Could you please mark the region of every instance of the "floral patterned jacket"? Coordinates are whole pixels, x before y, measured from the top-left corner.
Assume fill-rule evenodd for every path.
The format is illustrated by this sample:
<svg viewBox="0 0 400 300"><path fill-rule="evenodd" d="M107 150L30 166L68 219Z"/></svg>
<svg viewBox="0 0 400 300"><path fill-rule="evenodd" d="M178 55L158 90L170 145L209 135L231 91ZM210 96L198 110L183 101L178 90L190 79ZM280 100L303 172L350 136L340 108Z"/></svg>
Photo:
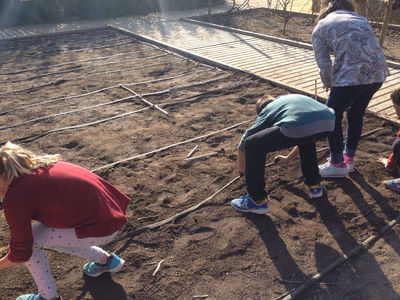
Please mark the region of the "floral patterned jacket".
<svg viewBox="0 0 400 300"><path fill-rule="evenodd" d="M384 54L368 21L363 17L354 12L340 10L331 13L319 21L312 33L312 40L315 57L318 66L320 70L320 76L325 88L347 86L362 85L380 82L384 82L389 73ZM334 57L334 62L332 67L331 52Z"/></svg>

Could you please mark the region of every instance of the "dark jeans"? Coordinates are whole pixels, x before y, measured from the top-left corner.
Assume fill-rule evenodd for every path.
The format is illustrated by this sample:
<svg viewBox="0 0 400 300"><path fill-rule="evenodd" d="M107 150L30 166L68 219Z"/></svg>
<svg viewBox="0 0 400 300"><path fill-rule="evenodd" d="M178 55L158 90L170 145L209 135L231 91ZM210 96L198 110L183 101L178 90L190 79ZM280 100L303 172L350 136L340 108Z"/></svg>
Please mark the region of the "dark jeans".
<svg viewBox="0 0 400 300"><path fill-rule="evenodd" d="M400 138L396 138L396 139L393 143L392 147L393 153L393 157L399 167L400 167Z"/></svg>
<svg viewBox="0 0 400 300"><path fill-rule="evenodd" d="M265 199L266 196L264 175L265 173L265 160L266 154L272 152L295 146L299 146L299 152L301 164L301 169L307 185L315 185L320 183L321 179L319 172L317 158L315 142L320 139L328 137L329 132L325 132L302 138L288 138L282 134L279 127L271 127L256 133L246 138L245 143L245 158L246 166L245 175L248 193L253 200L258 201Z"/></svg>
<svg viewBox="0 0 400 300"><path fill-rule="evenodd" d="M379 89L382 85L382 83L373 83L375 84L341 87L333 87L327 101L327 106L333 108L335 111L336 118L334 131L328 136L329 145L331 154L331 161L334 163L339 163L343 162L343 155L342 155L344 148L343 141L342 122L344 110L347 112L347 123L345 149L345 153L349 156L354 157L362 131L364 113L369 103L373 96Z"/></svg>

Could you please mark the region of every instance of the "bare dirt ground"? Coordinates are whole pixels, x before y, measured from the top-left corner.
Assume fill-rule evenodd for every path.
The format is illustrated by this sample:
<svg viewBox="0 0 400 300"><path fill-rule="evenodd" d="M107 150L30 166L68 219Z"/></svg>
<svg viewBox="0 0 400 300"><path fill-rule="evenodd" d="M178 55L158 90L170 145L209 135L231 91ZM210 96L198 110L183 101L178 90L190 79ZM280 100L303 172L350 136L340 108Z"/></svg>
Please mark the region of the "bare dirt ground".
<svg viewBox="0 0 400 300"><path fill-rule="evenodd" d="M366 115L364 133L383 126L383 129L362 139L357 156L356 172L348 178L326 181L325 195L319 200L308 200L297 161L284 168L272 166L266 168L267 187L271 195L270 212L266 215L244 215L230 207L230 200L246 192L243 177L235 181L198 209L173 221L150 230L141 229L177 214L208 198L237 177L236 162L236 147L243 132L251 123L239 124L255 118L254 102L263 94L281 95L288 92L245 73L222 70L195 62L110 30L4 42L0 42L0 121L1 143L11 139L30 149L48 153L60 153L64 159L93 170L132 198L127 214L129 222L121 234L126 238L107 247L125 259L127 263L119 273L90 279L82 274L83 259L48 251L52 268L61 295L66 299L274 299L295 288L380 229L399 214L399 195L382 187L381 181L390 177L376 161L378 155L388 156L398 127L371 115ZM400 241L398 237L399 229L395 228L385 235L369 252L365 252L343 264L305 292L299 299L399 299L400 285L399 265ZM20 294L37 291L35 285L24 265L2 271L0 284L1 299L13 299ZM9 236L4 215L0 213L0 246L7 246ZM194 156L213 152L217 155L191 161L184 160L196 144L198 149ZM168 115L144 102L143 98L167 111ZM318 155L321 162L325 161L328 153L324 150ZM326 147L327 141L320 141L318 148ZM276 153L267 156L269 162Z"/></svg>
<svg viewBox="0 0 400 300"><path fill-rule="evenodd" d="M209 17L208 16L194 17L194 19L199 19L204 21L255 32L259 33L293 40L306 43L311 43L311 34L317 22L317 16L295 14L290 17L284 33L283 31L283 13L272 10L261 8L257 9L252 9L235 12L228 14L216 14ZM400 30L388 29L385 37L383 49L388 59L395 61L400 62ZM381 28L374 25L374 29L378 39L379 39ZM400 20L400 10L395 10L396 16Z"/></svg>

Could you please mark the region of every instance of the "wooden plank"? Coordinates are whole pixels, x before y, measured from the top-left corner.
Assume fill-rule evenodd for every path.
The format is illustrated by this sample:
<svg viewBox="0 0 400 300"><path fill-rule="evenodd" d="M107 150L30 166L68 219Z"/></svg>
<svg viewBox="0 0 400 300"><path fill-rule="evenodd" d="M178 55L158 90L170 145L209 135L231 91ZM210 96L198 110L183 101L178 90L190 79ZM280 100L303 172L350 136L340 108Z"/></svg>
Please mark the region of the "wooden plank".
<svg viewBox="0 0 400 300"><path fill-rule="evenodd" d="M258 49L259 51L252 48L242 47L231 49L228 50L224 48L216 48L210 49L206 49L202 51L195 51L204 55L208 55L214 59L220 59L221 57L226 58L231 58L240 61L243 57L247 57L252 55L256 55L260 59L267 59L269 60L274 59L278 59L279 57L291 55L304 56L304 53L301 51L294 51L290 53L284 53L280 50L275 48L262 48ZM265 51L265 54L258 52L260 51Z"/></svg>
<svg viewBox="0 0 400 300"><path fill-rule="evenodd" d="M389 97L385 95L386 96L378 97L374 97L370 102L368 106L368 109L372 109L371 110L380 105L384 103L385 103L389 106L392 106L392 104Z"/></svg>
<svg viewBox="0 0 400 300"><path fill-rule="evenodd" d="M198 44L188 43L188 45L186 48L185 45L186 44L178 45L182 47L179 48L185 49L187 51L192 51L205 48L209 48L218 47L224 45L226 46L232 44L238 44L242 42L240 40L239 42L236 38L235 40L233 40L221 42L213 40L210 40L210 43L205 43L200 41L200 43ZM177 47L177 45L175 45L172 43L169 45Z"/></svg>
<svg viewBox="0 0 400 300"><path fill-rule="evenodd" d="M309 75L307 76L298 76L297 79L294 79L290 81L290 84L295 84L300 87L304 89L310 89L314 90L315 86L315 80L317 80L320 85L321 88L323 88L322 83L320 80L320 74L314 71L314 73L309 73ZM287 82L289 82L289 80L284 80Z"/></svg>
<svg viewBox="0 0 400 300"><path fill-rule="evenodd" d="M370 111L377 112L381 112L385 111L389 113L390 112L394 111L394 110L393 106L389 103L387 102L385 102L381 104L372 108L369 108Z"/></svg>
<svg viewBox="0 0 400 300"><path fill-rule="evenodd" d="M298 64L293 64L295 65L290 66L285 70L277 70L277 72L273 75L279 77L283 80L285 80L294 76L307 76L310 72L315 70L315 65L313 62L307 61L306 62Z"/></svg>
<svg viewBox="0 0 400 300"><path fill-rule="evenodd" d="M379 90L377 92L374 96L374 98L385 98L389 99L390 95L391 94L393 90L400 87L400 84L395 84L390 86L386 86L386 88L382 88Z"/></svg>
<svg viewBox="0 0 400 300"><path fill-rule="evenodd" d="M287 68L288 65L292 65L294 63L290 62L286 62L276 65L271 65L271 67L280 69ZM265 65L263 68L255 67L251 68L252 71L256 72L264 70L268 70L272 68L270 68L266 68ZM305 61L307 61L307 58L299 60L298 59L298 63Z"/></svg>
<svg viewBox="0 0 400 300"><path fill-rule="evenodd" d="M381 93L384 89L388 88L388 87L387 83L385 86L384 84L380 90L377 90L379 91L376 93L380 93L378 92L381 91ZM400 84L400 82L397 82L397 84L396 83L396 81L392 81L395 85ZM304 85L303 88L307 88L308 86L309 85ZM390 77L388 78L391 80L392 80ZM309 84L312 85L312 83Z"/></svg>
<svg viewBox="0 0 400 300"><path fill-rule="evenodd" d="M222 51L218 51L218 52L206 50L207 51L196 51L196 53L203 55L216 60L232 61L236 63L244 62L249 61L249 59L260 61L267 63L273 60L278 60L282 57L287 56L287 54L269 53L273 55L267 57L260 53L256 52L251 49L247 50L243 49L236 49L227 51L221 48ZM303 56L302 54L298 54L295 58Z"/></svg>
<svg viewBox="0 0 400 300"><path fill-rule="evenodd" d="M245 45L247 44L252 47L260 47L275 48L285 50L296 49L301 49L307 51L307 49L298 48L291 46L283 44L277 44L270 41L264 41L260 42L260 40L256 38L253 38L253 40L234 40L236 45L237 44L241 44ZM210 45L204 44L204 42L200 44L204 46L209 46L217 44L220 45L229 44L233 43L233 40L225 41L223 42L219 41L215 42L215 41L211 39L212 44ZM193 47L193 42L189 44L191 45L190 50L192 50L198 47Z"/></svg>
<svg viewBox="0 0 400 300"><path fill-rule="evenodd" d="M400 69L394 77L390 76L387 81L385 81L382 87L377 92L374 97L387 97L389 100L389 97L392 91L400 87Z"/></svg>
<svg viewBox="0 0 400 300"><path fill-rule="evenodd" d="M280 58L278 59L271 60L265 61L266 60L255 59L255 62L247 60L234 60L230 63L238 67L243 67L244 65L246 69L253 70L257 70L261 65L261 68L266 69L268 70L277 68L282 69L280 68L285 68L289 65L302 62L307 61L307 58L304 58L297 57L288 59L285 60ZM232 60L228 59L221 59L220 61L224 62L225 61L229 62Z"/></svg>
<svg viewBox="0 0 400 300"><path fill-rule="evenodd" d="M220 59L219 61L223 63L227 63L238 68L240 68L244 70L248 70L250 72L254 72L260 70L270 70L278 68L284 68L288 65L290 65L294 63L291 61L287 61L283 64L283 60L274 61L274 62L269 61L267 62L260 60L256 59L255 62L247 60L241 61L239 63L235 60L232 60L228 58L226 59ZM299 59L297 59L297 63L298 62L302 61Z"/></svg>

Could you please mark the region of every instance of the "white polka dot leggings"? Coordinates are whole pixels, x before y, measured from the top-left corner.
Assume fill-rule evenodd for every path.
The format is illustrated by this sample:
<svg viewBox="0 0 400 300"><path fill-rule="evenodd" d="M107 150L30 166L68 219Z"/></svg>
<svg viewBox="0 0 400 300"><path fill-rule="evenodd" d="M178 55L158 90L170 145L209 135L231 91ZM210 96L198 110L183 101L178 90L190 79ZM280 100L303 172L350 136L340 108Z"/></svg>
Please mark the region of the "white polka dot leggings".
<svg viewBox="0 0 400 300"><path fill-rule="evenodd" d="M50 271L49 262L46 254L44 248L53 250L64 253L75 255L86 259L90 261L98 262L103 258L106 253L104 250L96 246L108 243L117 235L117 232L109 236L97 238L91 238L77 239L74 228L66 229L61 229L51 228L39 223L32 223L33 243L33 252L31 258L25 263L35 281L42 298L47 299L52 298L57 296L57 292L56 285Z"/></svg>

